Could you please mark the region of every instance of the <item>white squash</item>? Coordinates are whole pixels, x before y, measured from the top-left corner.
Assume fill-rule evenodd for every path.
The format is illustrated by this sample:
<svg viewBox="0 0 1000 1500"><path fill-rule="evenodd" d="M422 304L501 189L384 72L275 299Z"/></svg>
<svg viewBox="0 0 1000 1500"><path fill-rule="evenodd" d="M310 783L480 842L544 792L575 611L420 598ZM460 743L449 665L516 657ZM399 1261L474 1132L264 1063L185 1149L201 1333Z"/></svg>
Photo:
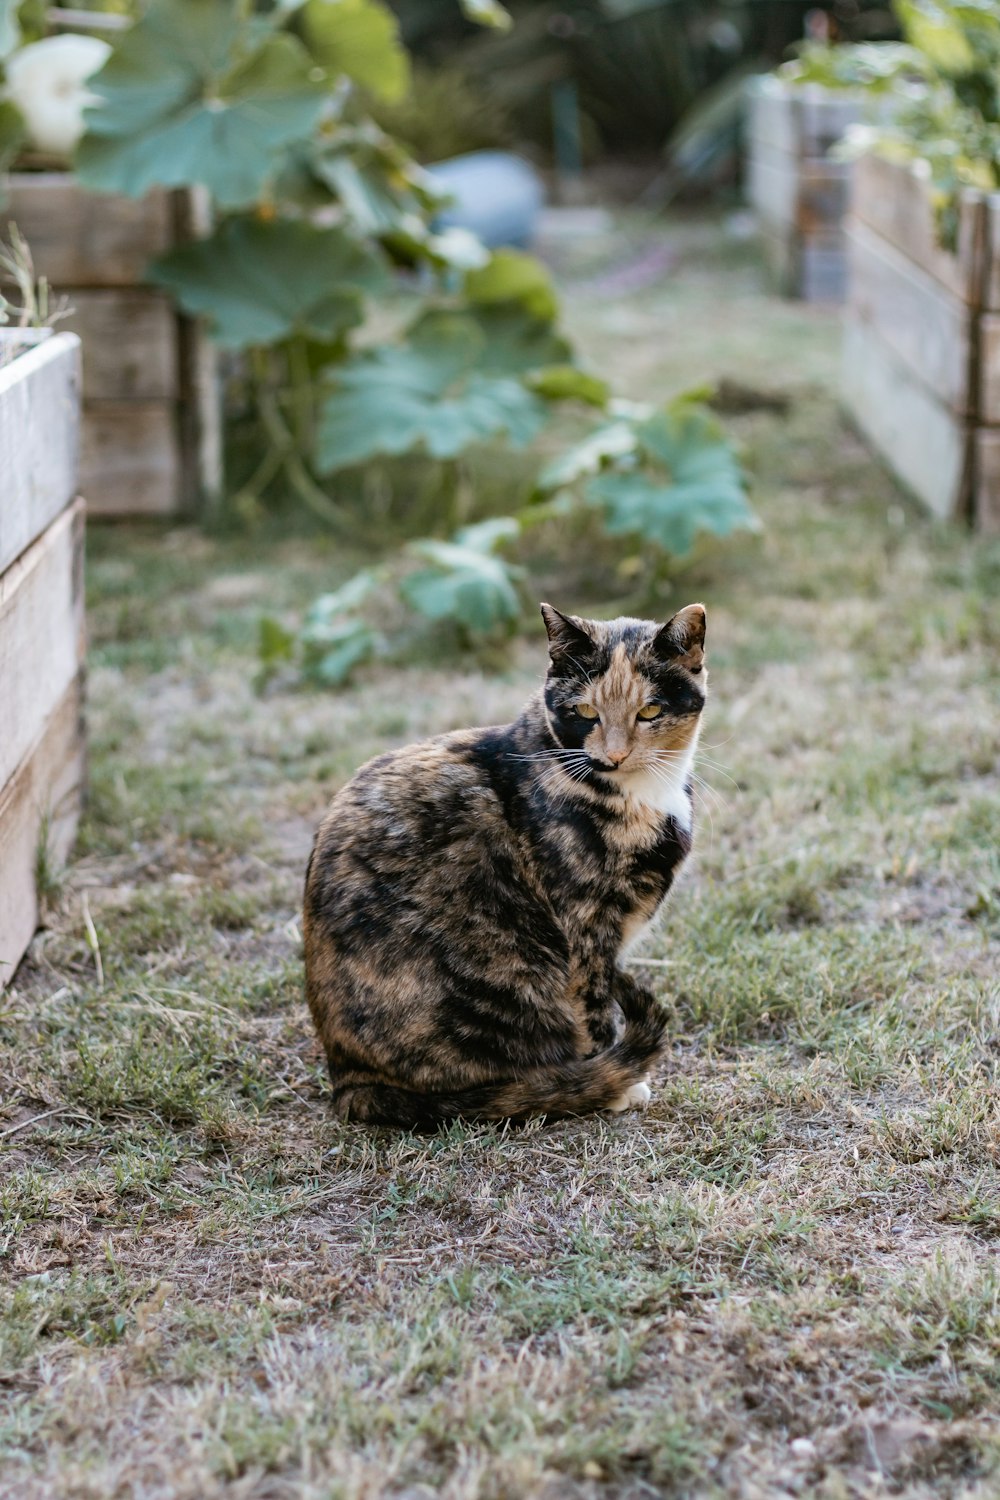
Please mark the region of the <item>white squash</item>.
<svg viewBox="0 0 1000 1500"><path fill-rule="evenodd" d="M106 61L112 50L107 42L95 37L66 33L31 43L13 54L6 60L7 95L18 107L26 123L30 145L40 152L66 158L71 155L84 129L83 111L98 98L86 88L86 82Z"/></svg>

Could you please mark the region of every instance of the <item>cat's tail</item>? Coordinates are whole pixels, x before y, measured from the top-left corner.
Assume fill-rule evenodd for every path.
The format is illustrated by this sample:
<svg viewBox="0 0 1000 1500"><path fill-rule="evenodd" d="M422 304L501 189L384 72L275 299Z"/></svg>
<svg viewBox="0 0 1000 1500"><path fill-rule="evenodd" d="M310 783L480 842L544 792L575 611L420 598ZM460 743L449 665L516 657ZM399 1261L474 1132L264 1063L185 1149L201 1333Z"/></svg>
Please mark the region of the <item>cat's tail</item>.
<svg viewBox="0 0 1000 1500"><path fill-rule="evenodd" d="M334 1078L334 1105L342 1118L355 1122L403 1127L427 1128L457 1117L472 1120L524 1119L533 1116L561 1117L579 1115L602 1109L620 1110L649 1097L639 1086L662 1051L665 1018L653 1007L627 1017L625 1033L607 1050L594 1056L532 1070L520 1078L449 1091L423 1093L359 1077Z"/></svg>

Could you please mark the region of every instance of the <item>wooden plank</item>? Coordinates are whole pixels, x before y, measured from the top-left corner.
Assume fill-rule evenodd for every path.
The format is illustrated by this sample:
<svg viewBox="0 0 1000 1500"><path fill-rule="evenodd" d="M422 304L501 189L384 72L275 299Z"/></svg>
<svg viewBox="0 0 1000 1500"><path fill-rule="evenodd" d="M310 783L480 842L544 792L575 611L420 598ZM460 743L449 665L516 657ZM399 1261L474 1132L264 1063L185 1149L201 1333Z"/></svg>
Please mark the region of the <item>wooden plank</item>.
<svg viewBox="0 0 1000 1500"><path fill-rule="evenodd" d="M72 315L59 325L79 334L83 346L83 398L115 400L134 399L156 400L176 397L179 388L177 319L167 295L142 288L84 289L72 292Z"/></svg>
<svg viewBox="0 0 1000 1500"><path fill-rule="evenodd" d="M178 442L176 403L144 401L85 402L83 418L80 484L91 516L110 517L175 514L182 490L181 461Z"/></svg>
<svg viewBox="0 0 1000 1500"><path fill-rule="evenodd" d="M798 124L793 112L789 90L770 73L749 79L745 95L746 135L751 148L758 142L797 157L799 150Z"/></svg>
<svg viewBox="0 0 1000 1500"><path fill-rule="evenodd" d="M219 350L205 334L201 321L184 318L178 320L181 385L179 416L182 503L189 510L213 510L220 503L224 486L224 424Z"/></svg>
<svg viewBox="0 0 1000 1500"><path fill-rule="evenodd" d="M15 221L31 248L37 274L46 276L56 292L92 287L131 286L142 281L149 261L169 248L172 241L172 213L169 193L156 189L141 200L85 191L66 173L10 173L8 200L0 220L5 230L9 221Z"/></svg>
<svg viewBox="0 0 1000 1500"><path fill-rule="evenodd" d="M987 197L984 211L986 223L985 238L986 246L985 250L986 266L984 274L982 305L989 312L1000 312L1000 194L991 194Z"/></svg>
<svg viewBox="0 0 1000 1500"><path fill-rule="evenodd" d="M36 878L38 853L44 841L46 863L51 870L63 864L71 849L79 817L84 779L83 676L78 672L50 714L35 745L0 794L0 988L11 979L37 927L39 911Z"/></svg>
<svg viewBox="0 0 1000 1500"><path fill-rule="evenodd" d="M972 487L972 443L969 425L935 398L873 330L850 313L845 321L842 392L844 404L857 427L886 462L898 479L935 515L945 520L966 514Z"/></svg>
<svg viewBox="0 0 1000 1500"><path fill-rule="evenodd" d="M795 224L798 196L797 159L789 155L760 150L755 147L746 162L746 190L748 200L760 222L767 228L782 230Z"/></svg>
<svg viewBox="0 0 1000 1500"><path fill-rule="evenodd" d="M803 238L798 248L798 260L796 278L796 295L806 302L837 304L844 302L847 292L848 261L842 236Z"/></svg>
<svg viewBox="0 0 1000 1500"><path fill-rule="evenodd" d="M918 382L958 414L973 416L976 394L971 385L973 326L974 315L966 302L859 220L850 220L846 230L851 316L874 330Z"/></svg>
<svg viewBox="0 0 1000 1500"><path fill-rule="evenodd" d="M832 232L838 228L846 212L849 194L850 163L796 158L770 147L753 142L747 164L748 196L759 217L773 224L793 224L804 232Z"/></svg>
<svg viewBox="0 0 1000 1500"><path fill-rule="evenodd" d="M849 199L850 163L806 159L800 166L796 224L805 233L831 233L839 229L846 214Z"/></svg>
<svg viewBox="0 0 1000 1500"><path fill-rule="evenodd" d="M78 670L83 659L84 637L83 556L84 504L79 500L66 509L0 578L0 737L0 788L5 784L38 737L45 722Z"/></svg>
<svg viewBox="0 0 1000 1500"><path fill-rule="evenodd" d="M973 519L976 530L988 535L1000 535L1000 432L996 429L981 428L976 432L975 477Z"/></svg>
<svg viewBox="0 0 1000 1500"><path fill-rule="evenodd" d="M746 102L747 135L750 140L798 156L822 158L844 135L849 126L861 117L864 107L863 98L844 91L832 91L815 84L790 85L770 74L752 79L747 87Z"/></svg>
<svg viewBox="0 0 1000 1500"><path fill-rule="evenodd" d="M75 334L55 334L0 369L0 574L32 543L76 494L79 445L80 344Z"/></svg>
<svg viewBox="0 0 1000 1500"><path fill-rule="evenodd" d="M941 247L926 175L920 171L920 164L893 163L871 153L855 161L852 176L850 213L959 298L974 307L981 301L985 248L985 212L982 196L969 189L962 198L957 252Z"/></svg>
<svg viewBox="0 0 1000 1500"><path fill-rule="evenodd" d="M978 415L980 422L986 425L1000 425L1000 314L985 313L979 317Z"/></svg>
<svg viewBox="0 0 1000 1500"><path fill-rule="evenodd" d="M845 91L831 91L815 83L799 85L792 90L797 132L801 150L805 156L824 157L831 148L842 140L849 127L861 118L865 107L864 97Z"/></svg>

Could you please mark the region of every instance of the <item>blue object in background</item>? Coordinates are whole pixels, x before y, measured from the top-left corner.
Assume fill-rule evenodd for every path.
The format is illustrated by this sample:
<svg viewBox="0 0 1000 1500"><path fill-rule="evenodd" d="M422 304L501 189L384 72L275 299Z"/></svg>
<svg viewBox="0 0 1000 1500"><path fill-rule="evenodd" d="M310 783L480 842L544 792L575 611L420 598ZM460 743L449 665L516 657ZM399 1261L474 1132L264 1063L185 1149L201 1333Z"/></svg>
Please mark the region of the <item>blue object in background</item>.
<svg viewBox="0 0 1000 1500"><path fill-rule="evenodd" d="M489 248L508 246L523 248L529 245L535 233L538 216L544 202L544 189L539 175L529 163L507 151L485 150L464 155L426 168L436 183L454 199L434 220L435 230L457 227L471 231Z"/></svg>

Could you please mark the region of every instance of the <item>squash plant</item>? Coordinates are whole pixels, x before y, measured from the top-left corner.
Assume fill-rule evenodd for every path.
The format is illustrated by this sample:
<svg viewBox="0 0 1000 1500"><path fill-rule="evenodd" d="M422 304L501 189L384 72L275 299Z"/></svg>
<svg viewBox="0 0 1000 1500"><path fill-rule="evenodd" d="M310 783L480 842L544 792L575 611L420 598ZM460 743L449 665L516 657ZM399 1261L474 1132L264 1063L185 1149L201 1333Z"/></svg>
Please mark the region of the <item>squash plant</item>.
<svg viewBox="0 0 1000 1500"><path fill-rule="evenodd" d="M575 401L604 428L611 397L603 382L579 368L558 324L558 302L546 269L529 255L504 249L491 254L470 233L434 227L443 199L432 178L370 118L368 102L399 99L408 87L409 62L392 10L381 0L148 0L85 86L93 97L73 166L84 187L137 197L153 187L198 187L211 203L211 231L160 258L149 271L186 312L203 318L216 341L241 356L267 445L239 500L250 507L280 478L335 529L356 530L360 520L339 503L328 476L411 452L450 462L474 443L497 439L523 447L543 429L556 402ZM517 572L501 549L528 524L525 515L414 544L372 577L317 602L295 644L271 621L262 628L265 659L300 654L304 667L336 682L379 643L364 621L364 602L375 582L428 618L452 618L472 634L510 626L518 613ZM697 528L722 534L753 523L737 468L712 466L725 444L713 428L689 422L682 440L647 416L631 448L602 459L603 475L584 489L579 503L597 505L609 532L633 531L655 548L685 549ZM405 272L416 311L393 337L375 342L366 328L373 305L397 283ZM468 18L500 28L510 21L496 0L463 0ZM538 504L570 503L571 483L554 498L545 479ZM26 123L10 117L7 141L20 140ZM18 8L0 0L0 19L8 24Z"/></svg>

